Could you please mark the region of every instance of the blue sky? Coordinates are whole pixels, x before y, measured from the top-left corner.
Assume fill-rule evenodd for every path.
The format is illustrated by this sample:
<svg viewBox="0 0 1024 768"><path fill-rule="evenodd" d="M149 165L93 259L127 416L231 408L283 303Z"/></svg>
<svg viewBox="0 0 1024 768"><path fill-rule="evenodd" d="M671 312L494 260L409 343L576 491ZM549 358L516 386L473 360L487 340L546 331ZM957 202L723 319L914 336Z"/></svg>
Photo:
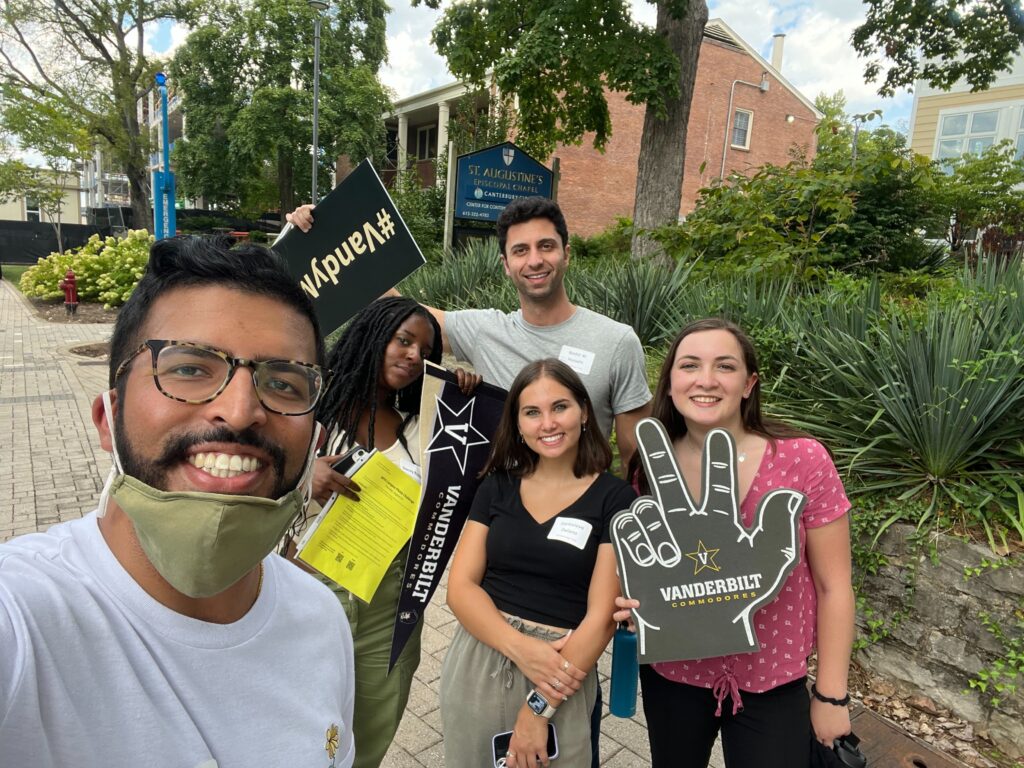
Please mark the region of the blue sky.
<svg viewBox="0 0 1024 768"><path fill-rule="evenodd" d="M889 100L877 96L876 87L863 81L864 61L857 57L849 41L854 28L864 19L863 0L710 0L709 7L710 16L724 21L765 58L770 59L773 33L786 33L782 74L812 101L820 92L831 93L842 90L847 97L850 114L868 112L877 108L882 110L884 122L904 131L909 123L912 95L904 92ZM387 31L389 58L380 78L400 98L452 82L445 63L430 44L430 32L440 12L422 6L412 7L408 0L392 0ZM160 53L175 48L188 32L166 22L152 28L146 44L150 51ZM655 6L644 0L630 0L635 19L653 25L655 20Z"/></svg>

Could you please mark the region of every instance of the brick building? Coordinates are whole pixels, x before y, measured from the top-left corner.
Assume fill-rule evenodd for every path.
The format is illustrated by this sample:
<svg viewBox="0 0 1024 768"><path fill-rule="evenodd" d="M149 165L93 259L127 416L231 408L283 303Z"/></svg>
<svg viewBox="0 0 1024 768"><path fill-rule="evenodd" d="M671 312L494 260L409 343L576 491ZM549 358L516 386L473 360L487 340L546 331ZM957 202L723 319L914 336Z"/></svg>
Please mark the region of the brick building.
<svg viewBox="0 0 1024 768"><path fill-rule="evenodd" d="M783 35L775 35L772 63L764 59L721 20L713 19L705 27L689 121L680 216L692 210L700 188L734 172L745 173L766 163L787 164L794 148L812 158L815 151L815 125L822 115L782 74ZM632 217L638 155L645 109L628 103L622 93L607 93L613 131L603 154L592 148L592 136L585 136L580 146L560 146L544 164L551 166L552 157L559 158L558 198L573 232L587 237L606 229L618 216ZM466 96L467 88L461 83L454 83L397 101L394 112L385 119L392 142L391 159L399 168L412 161L424 182L433 181L433 160L447 143L449 114L455 101Z"/></svg>

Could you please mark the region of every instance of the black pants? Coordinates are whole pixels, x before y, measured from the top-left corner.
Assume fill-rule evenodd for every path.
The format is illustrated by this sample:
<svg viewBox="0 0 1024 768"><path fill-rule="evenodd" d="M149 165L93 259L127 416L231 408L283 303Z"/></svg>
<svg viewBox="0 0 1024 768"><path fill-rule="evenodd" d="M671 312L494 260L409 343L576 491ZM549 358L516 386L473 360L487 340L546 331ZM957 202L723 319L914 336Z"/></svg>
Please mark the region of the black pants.
<svg viewBox="0 0 1024 768"><path fill-rule="evenodd" d="M809 763L810 706L804 677L761 694L742 692L743 709L733 715L731 697L723 702L721 717L714 716L717 704L712 690L669 681L645 664L639 669L644 711L648 725L653 768L706 768L716 736L720 729L726 768L807 768Z"/></svg>

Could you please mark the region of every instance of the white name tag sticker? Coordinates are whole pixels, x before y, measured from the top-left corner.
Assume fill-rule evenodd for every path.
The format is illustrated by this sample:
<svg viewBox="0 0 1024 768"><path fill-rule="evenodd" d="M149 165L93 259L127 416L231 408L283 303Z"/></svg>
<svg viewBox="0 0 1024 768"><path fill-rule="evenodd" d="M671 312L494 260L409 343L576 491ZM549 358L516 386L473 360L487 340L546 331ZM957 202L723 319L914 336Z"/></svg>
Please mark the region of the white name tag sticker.
<svg viewBox="0 0 1024 768"><path fill-rule="evenodd" d="M580 519L559 517L555 522L547 539L565 542L581 550L584 549L594 526L589 522Z"/></svg>
<svg viewBox="0 0 1024 768"><path fill-rule="evenodd" d="M565 363L576 372L581 375L586 375L590 373L595 359L595 353L582 349L567 345L563 345L559 354L559 360Z"/></svg>
<svg viewBox="0 0 1024 768"><path fill-rule="evenodd" d="M408 475L419 483L423 482L422 481L420 468L407 459L402 459L400 462L400 468Z"/></svg>

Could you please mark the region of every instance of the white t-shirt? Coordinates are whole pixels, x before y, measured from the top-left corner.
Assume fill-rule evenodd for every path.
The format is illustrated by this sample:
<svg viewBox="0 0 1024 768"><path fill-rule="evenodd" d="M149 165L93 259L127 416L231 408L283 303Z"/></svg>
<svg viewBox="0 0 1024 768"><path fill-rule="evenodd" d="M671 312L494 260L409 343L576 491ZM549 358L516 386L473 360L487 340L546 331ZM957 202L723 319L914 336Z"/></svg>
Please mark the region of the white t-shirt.
<svg viewBox="0 0 1024 768"><path fill-rule="evenodd" d="M120 565L103 539L94 513L0 545L0 765L13 767L186 768L352 766L354 746L350 728L354 696L352 639L346 618L334 595L310 576L273 554L265 559L262 589L251 610L237 622L224 625L196 620L173 611L151 598Z"/></svg>

